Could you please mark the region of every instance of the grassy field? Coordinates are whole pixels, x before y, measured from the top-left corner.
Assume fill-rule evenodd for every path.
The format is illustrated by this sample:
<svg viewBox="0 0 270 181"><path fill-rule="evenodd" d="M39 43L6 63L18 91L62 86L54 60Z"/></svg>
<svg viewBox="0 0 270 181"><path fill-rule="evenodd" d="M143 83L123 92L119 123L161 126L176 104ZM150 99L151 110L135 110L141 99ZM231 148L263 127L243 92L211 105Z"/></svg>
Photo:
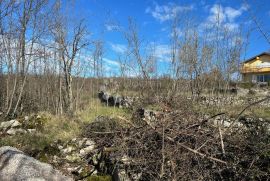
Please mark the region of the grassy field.
<svg viewBox="0 0 270 181"><path fill-rule="evenodd" d="M117 117L117 116L126 117L128 118L130 115L130 111L126 109L122 109L115 107L108 107L100 102L98 99L92 98L90 102L83 111L78 111L76 114L80 120L84 122L84 123L88 123L92 121L98 116L102 115L102 116Z"/></svg>

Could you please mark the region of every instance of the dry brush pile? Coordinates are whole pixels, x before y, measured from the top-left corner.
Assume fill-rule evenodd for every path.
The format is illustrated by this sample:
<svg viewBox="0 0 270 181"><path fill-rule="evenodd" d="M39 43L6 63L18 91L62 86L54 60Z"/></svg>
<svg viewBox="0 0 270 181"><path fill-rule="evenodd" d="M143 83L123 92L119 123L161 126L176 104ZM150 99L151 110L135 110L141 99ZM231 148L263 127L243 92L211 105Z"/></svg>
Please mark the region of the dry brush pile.
<svg viewBox="0 0 270 181"><path fill-rule="evenodd" d="M149 119L135 113L131 120L127 120L123 118L115 119L109 119L103 118L93 122L85 128L84 136L93 139L106 157L110 159L110 167L113 162L113 168L109 170L110 174L118 170L119 173L124 172L130 180L267 180L270 176L270 136L262 120L253 119L247 123L244 118L239 119L243 122L243 127L238 127L232 126L228 128L221 125L214 125L212 122L215 116L205 119L199 114L192 112L192 104L187 102L181 104L173 103L169 112L163 112L156 114L153 119Z"/></svg>

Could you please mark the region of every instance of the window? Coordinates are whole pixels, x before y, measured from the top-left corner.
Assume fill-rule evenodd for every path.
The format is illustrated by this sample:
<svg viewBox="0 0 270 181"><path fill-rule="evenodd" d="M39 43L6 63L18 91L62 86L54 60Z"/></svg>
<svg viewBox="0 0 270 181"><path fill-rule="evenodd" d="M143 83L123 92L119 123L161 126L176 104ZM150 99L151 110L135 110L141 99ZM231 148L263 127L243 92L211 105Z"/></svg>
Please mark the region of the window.
<svg viewBox="0 0 270 181"><path fill-rule="evenodd" d="M270 81L270 74L265 74L261 75L257 75L257 82L266 82Z"/></svg>
<svg viewBox="0 0 270 181"><path fill-rule="evenodd" d="M264 80L265 82L269 82L270 80L270 74L264 76Z"/></svg>
<svg viewBox="0 0 270 181"><path fill-rule="evenodd" d="M263 82L263 75L257 75L257 82Z"/></svg>

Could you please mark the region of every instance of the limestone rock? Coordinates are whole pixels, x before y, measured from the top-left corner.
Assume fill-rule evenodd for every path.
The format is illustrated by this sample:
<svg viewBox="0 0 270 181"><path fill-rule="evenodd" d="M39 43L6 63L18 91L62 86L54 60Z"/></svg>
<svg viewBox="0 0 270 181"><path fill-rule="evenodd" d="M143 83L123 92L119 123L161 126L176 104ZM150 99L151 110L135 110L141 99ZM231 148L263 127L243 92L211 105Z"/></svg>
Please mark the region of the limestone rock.
<svg viewBox="0 0 270 181"><path fill-rule="evenodd" d="M69 162L80 162L81 160L81 159L78 154L74 154L70 155L67 155L66 158Z"/></svg>
<svg viewBox="0 0 270 181"><path fill-rule="evenodd" d="M89 146L88 146L80 150L80 156L84 157L86 155L90 153L95 149L95 145L91 145Z"/></svg>
<svg viewBox="0 0 270 181"><path fill-rule="evenodd" d="M29 116L25 116L24 119L24 121L29 121L30 119L30 117Z"/></svg>
<svg viewBox="0 0 270 181"><path fill-rule="evenodd" d="M76 148L72 146L69 146L61 151L65 154L71 153L71 152L76 150Z"/></svg>
<svg viewBox="0 0 270 181"><path fill-rule="evenodd" d="M22 125L19 121L15 120L11 126L13 128L18 127Z"/></svg>
<svg viewBox="0 0 270 181"><path fill-rule="evenodd" d="M88 138L84 138L82 139L78 142L78 146L81 148L85 143L87 139Z"/></svg>
<svg viewBox="0 0 270 181"><path fill-rule="evenodd" d="M12 128L10 128L7 132L7 134L12 135L19 134L23 134L27 133L27 131L23 129L19 128L18 129Z"/></svg>
<svg viewBox="0 0 270 181"><path fill-rule="evenodd" d="M87 139L89 140L86 140L85 145L88 146L94 146L95 144L95 142L91 140Z"/></svg>
<svg viewBox="0 0 270 181"><path fill-rule="evenodd" d="M6 129L13 126L14 127L19 124L20 123L16 120L11 120L9 121L1 122L0 127L0 129ZM13 125L14 123L14 126Z"/></svg>
<svg viewBox="0 0 270 181"><path fill-rule="evenodd" d="M28 129L26 130L30 133L35 133L36 131L36 129Z"/></svg>
<svg viewBox="0 0 270 181"><path fill-rule="evenodd" d="M31 157L26 155L22 152L12 147L5 146L0 148L0 168L1 166L0 172L0 176L1 180L6 181L23 180L27 180L27 181L31 180L56 181L60 181L64 180L66 181L70 181L73 179L63 175L58 171L54 169L51 165L44 163L41 162Z"/></svg>

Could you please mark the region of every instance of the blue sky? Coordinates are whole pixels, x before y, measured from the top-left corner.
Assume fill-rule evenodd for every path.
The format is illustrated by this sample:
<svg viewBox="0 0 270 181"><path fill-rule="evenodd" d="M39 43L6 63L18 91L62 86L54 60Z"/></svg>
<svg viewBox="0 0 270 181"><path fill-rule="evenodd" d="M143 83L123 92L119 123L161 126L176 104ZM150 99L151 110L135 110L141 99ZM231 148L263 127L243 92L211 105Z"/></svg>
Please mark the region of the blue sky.
<svg viewBox="0 0 270 181"><path fill-rule="evenodd" d="M127 28L128 17L134 18L138 26L140 35L145 42L153 43L157 46L159 59L158 66L163 68L159 69L165 73L169 62L165 61L168 57L169 51L169 23L173 15L173 11L187 12L195 18L199 25L211 20L211 17L214 13L215 7L218 3L222 9L222 16L224 19L224 23L226 23L232 28L238 28L242 25L252 30L246 52L246 58L251 57L264 51L270 50L270 46L260 33L259 33L251 19L251 15L255 14L261 26L270 37L270 0L220 0L216 1L212 0L170 0L97 0L78 0L72 10L74 16L84 17L94 38L101 38L105 43L105 50L104 59L108 66L109 67L115 67L119 66L115 62L118 56L124 51L126 44L122 33L118 30Z"/></svg>

